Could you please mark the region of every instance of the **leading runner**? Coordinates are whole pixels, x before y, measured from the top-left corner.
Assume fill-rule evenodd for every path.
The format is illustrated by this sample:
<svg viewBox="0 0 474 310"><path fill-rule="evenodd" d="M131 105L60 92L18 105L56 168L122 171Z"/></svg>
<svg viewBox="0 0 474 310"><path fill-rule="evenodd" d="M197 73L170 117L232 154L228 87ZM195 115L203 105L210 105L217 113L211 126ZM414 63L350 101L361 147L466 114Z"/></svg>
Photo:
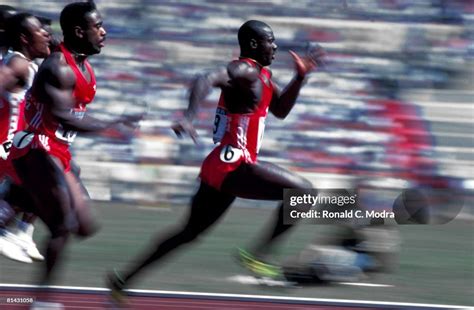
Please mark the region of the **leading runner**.
<svg viewBox="0 0 474 310"><path fill-rule="evenodd" d="M291 51L297 73L284 90L280 91L273 81L271 71L267 68L273 61L277 47L272 29L265 22L250 20L243 24L238 31L238 39L241 51L239 59L230 62L224 70L203 76L197 79L191 90L190 103L185 115L185 119L174 126L173 130L179 135L187 132L194 140L197 134L191 124L199 103L209 92L212 87L219 87L222 91L216 114L214 130L214 141L220 143L207 157L203 163L200 175L201 181L200 187L193 198L190 213L186 223L170 233L152 247L152 251L139 258L136 263L122 273L116 271L108 276L109 286L112 290L112 297L120 301L123 289L128 286L136 276L151 264L161 260L164 256L182 245L192 242L219 219L237 197L252 199L282 201L284 188L304 189L313 187L309 181L289 171L270 163L256 160L262 140L266 118L269 111L280 119L284 119L292 109L308 73L323 61L324 51L318 45L304 58ZM272 244L292 226L283 224L283 205L281 202L274 220L257 244L250 251L240 250L240 261L249 269L262 275L274 277L280 274L279 268L262 260Z"/></svg>

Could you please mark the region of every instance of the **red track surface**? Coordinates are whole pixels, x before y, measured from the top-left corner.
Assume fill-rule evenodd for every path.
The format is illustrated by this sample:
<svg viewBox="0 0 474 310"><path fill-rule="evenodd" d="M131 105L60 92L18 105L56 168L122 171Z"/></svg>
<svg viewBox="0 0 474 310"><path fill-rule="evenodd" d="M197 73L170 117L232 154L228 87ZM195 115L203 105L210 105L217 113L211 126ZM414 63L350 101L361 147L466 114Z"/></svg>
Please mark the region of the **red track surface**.
<svg viewBox="0 0 474 310"><path fill-rule="evenodd" d="M188 310L192 309L207 310L217 310L221 309L230 310L288 310L329 309L333 310L344 309L361 310L370 308L365 308L349 306L335 306L306 304L282 303L259 301L247 301L216 299L186 298L135 296L129 297L129 305L126 309L149 310L155 309ZM62 303L66 309L116 309L108 302L108 298L105 294L83 293L55 292L52 294L51 301ZM6 297L33 297L34 293L26 291L10 291L2 290L0 293L0 309L5 310L13 310L28 309L30 305L20 304L6 304Z"/></svg>

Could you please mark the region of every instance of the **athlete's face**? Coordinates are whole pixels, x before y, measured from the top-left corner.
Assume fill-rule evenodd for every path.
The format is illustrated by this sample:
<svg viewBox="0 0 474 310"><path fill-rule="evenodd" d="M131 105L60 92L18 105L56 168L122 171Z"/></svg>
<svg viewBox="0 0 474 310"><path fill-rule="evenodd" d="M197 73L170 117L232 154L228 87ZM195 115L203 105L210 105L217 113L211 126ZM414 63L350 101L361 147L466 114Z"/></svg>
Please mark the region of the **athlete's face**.
<svg viewBox="0 0 474 310"><path fill-rule="evenodd" d="M266 27L263 32L261 36L257 40L257 51L258 59L256 59L261 65L266 66L270 65L274 59L277 48L277 46L274 42L275 40L273 32L270 28Z"/></svg>
<svg viewBox="0 0 474 310"><path fill-rule="evenodd" d="M38 58L43 58L47 57L50 53L49 44L50 40L50 36L48 32L44 28L40 21L35 17L28 17L25 22L28 32L23 41L27 48L31 58L33 59Z"/></svg>
<svg viewBox="0 0 474 310"><path fill-rule="evenodd" d="M93 11L85 16L87 24L87 27L85 31L85 53L89 55L96 54L100 53L106 39L106 32L103 26L103 21L101 16L98 11Z"/></svg>

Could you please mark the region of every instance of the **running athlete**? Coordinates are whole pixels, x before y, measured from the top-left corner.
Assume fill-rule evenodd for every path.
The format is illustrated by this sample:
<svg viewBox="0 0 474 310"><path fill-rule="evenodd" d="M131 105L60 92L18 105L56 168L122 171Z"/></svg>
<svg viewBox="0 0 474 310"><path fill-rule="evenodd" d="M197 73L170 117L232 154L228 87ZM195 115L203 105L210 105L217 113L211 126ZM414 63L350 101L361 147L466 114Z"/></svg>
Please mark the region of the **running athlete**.
<svg viewBox="0 0 474 310"><path fill-rule="evenodd" d="M42 285L51 282L54 269L62 253L70 233L83 237L91 236L96 228L91 216L89 202L77 176L71 170L71 154L69 148L75 137L77 132L94 132L109 129L113 129L127 138L132 131L124 124L131 121L125 118L111 122L100 121L86 114L86 106L93 100L96 90L95 76L87 58L92 55L100 53L106 38L106 32L102 25L102 18L94 3L88 2L76 2L68 5L61 11L60 22L63 33L64 41L59 45L59 49L43 61L31 88L27 93L24 113L27 129L16 134L14 138L11 154L15 169L23 185L34 198L34 212L46 225L50 232L46 253L46 268L41 280Z"/></svg>
<svg viewBox="0 0 474 310"><path fill-rule="evenodd" d="M188 132L194 140L196 134L191 124L199 101L203 99L212 87L219 87L222 91L217 111L214 132L214 140L221 143L207 156L203 164L200 175L201 181L200 187L192 200L190 214L185 225L173 231L152 247L152 251L135 260L137 263L123 273L116 272L109 275L109 285L112 290L112 297L120 300L123 291L140 272L183 244L189 243L206 230L222 216L236 197L252 199L283 201L283 188L294 188L303 189L312 187L309 181L289 171L275 165L257 160L257 156L262 140L266 116L269 111L279 118L284 119L292 109L307 75L323 57L323 49L318 49L303 59L294 52L290 52L295 64L296 74L286 88L281 92L273 82L271 72L267 67L272 63L277 48L272 30L268 24L251 19L242 25L237 34L241 51L240 58L229 63L226 69L200 78L194 84L190 93L190 104L186 113L186 118L173 128L178 135ZM270 246L291 226L283 224L283 204L281 203L274 221L255 247L249 251L242 251L242 262L254 271L262 271L263 275L276 276L280 270L275 266L260 261L269 250ZM254 267L257 262L260 268Z"/></svg>
<svg viewBox="0 0 474 310"><path fill-rule="evenodd" d="M20 182L8 157L15 131L24 129L23 114L25 93L31 86L38 67L33 61L38 58L45 58L50 54L49 45L49 34L44 30L43 26L37 18L27 13L19 13L8 18L6 25L6 31L9 50L3 57L0 72L1 78L4 82L3 86L4 90L0 94L0 181L3 185L2 194L7 204L3 202L0 211L0 253L12 259L23 262L31 263L32 259L39 260L44 259L37 249L32 237L34 228L30 223L34 218L30 215L24 216L23 221L18 221L18 228L15 234L10 233L5 226L16 214L9 205L19 207L23 210L28 209L28 205L22 205L26 200L11 199L10 192L18 193L17 197L26 197L27 195L20 187ZM9 185L10 181L14 183Z"/></svg>

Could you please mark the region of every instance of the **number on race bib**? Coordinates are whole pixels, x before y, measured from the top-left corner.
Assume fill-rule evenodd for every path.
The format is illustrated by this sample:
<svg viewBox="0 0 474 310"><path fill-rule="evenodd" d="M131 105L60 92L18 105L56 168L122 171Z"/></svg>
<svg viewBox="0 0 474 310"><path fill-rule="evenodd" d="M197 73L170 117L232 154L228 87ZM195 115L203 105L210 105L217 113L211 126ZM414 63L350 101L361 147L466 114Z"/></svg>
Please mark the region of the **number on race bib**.
<svg viewBox="0 0 474 310"><path fill-rule="evenodd" d="M221 141L225 133L227 125L227 113L225 109L218 107L216 111L214 122L213 135L213 139L214 143L217 143Z"/></svg>
<svg viewBox="0 0 474 310"><path fill-rule="evenodd" d="M221 116L217 114L216 113L214 123L213 134L215 135L217 133L219 124L220 122Z"/></svg>
<svg viewBox="0 0 474 310"><path fill-rule="evenodd" d="M220 159L224 162L228 163L232 163L236 162L242 157L243 153L241 149L232 147L231 145L225 145L227 146L223 147L220 153Z"/></svg>
<svg viewBox="0 0 474 310"><path fill-rule="evenodd" d="M224 156L224 160L227 161L231 161L235 154L235 153L232 149L232 147L228 145L228 146L225 147Z"/></svg>

